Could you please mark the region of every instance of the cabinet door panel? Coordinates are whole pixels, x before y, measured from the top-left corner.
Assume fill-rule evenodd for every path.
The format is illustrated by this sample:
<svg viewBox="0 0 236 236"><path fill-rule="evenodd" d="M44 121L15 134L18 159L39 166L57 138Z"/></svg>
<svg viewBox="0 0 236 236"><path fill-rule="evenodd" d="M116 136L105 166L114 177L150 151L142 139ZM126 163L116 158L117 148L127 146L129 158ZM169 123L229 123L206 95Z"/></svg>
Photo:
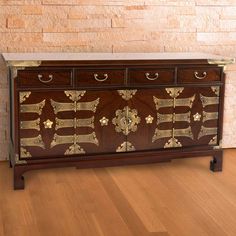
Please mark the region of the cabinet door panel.
<svg viewBox="0 0 236 236"><path fill-rule="evenodd" d="M166 91L164 87L159 89L152 89L138 90L134 97L128 101L130 109L136 109L137 113L140 118L140 122L136 132L130 132L127 138L128 142L132 143L136 150L146 150L159 149L163 148L166 143L172 136L172 132L173 124L172 120L173 108L173 100Z"/></svg>
<svg viewBox="0 0 236 236"><path fill-rule="evenodd" d="M64 103L68 102L67 96L65 96L64 92L52 92L54 91L46 92L29 91L23 92L19 92L19 131L20 141L19 145L20 149L20 158L28 158L52 156L59 156L64 154L65 147L61 146L56 147L52 149L52 142L55 134L56 124L56 118L54 109L50 101L59 101ZM73 111L68 111L65 113L58 112L57 116L61 118L66 117L73 118ZM67 134L73 133L74 127L69 127L63 131L66 135ZM59 129L58 131L59 135L61 132Z"/></svg>
<svg viewBox="0 0 236 236"><path fill-rule="evenodd" d="M42 92L31 91L25 92L20 92L20 110L19 115L20 125L19 129L20 141L19 145L21 158L42 158L83 154L116 152L119 146L126 142L126 136L121 133L116 131L115 126L111 121L116 115L116 111L124 108L126 104L126 100L122 99L117 91L85 91L70 90L53 92L52 91Z"/></svg>
<svg viewBox="0 0 236 236"><path fill-rule="evenodd" d="M76 132L79 135L84 135L90 133L94 133L96 136L96 145L92 144L94 143L85 142L80 145L85 151L85 153L112 153L116 152L120 145L126 142L126 135L123 134L121 130L117 131L116 126L113 121L116 117L116 112L123 109L126 105L126 100L122 99L117 90L113 90L109 91L87 91L85 96L81 100L81 102L85 102L98 100L98 104L95 112L86 110L82 110L77 112L76 116L79 120L79 127L77 127ZM85 127L82 123L89 117L94 119L93 127ZM126 149L122 150L126 152Z"/></svg>
<svg viewBox="0 0 236 236"><path fill-rule="evenodd" d="M195 97L192 106L190 110L190 121L189 125L191 129L193 137L192 140L184 137L179 137L180 140L183 146L187 146L210 145L216 145L218 142L218 135L219 131L217 127L218 127L219 103L219 98L220 86L215 86L213 87L195 87L197 88L191 87L185 88L182 94L180 94L180 98L183 97L188 97L194 95ZM175 128L183 129L188 124L180 122L175 124ZM176 113L185 111L183 107L176 107Z"/></svg>
<svg viewBox="0 0 236 236"><path fill-rule="evenodd" d="M130 132L127 138L128 142L132 143L136 150L146 150L166 148L188 147L192 146L209 145L217 145L218 141L218 129L219 95L219 91L220 87L215 87L182 87L138 90L135 96L129 100L129 108L138 110L137 111L140 121L136 132Z"/></svg>

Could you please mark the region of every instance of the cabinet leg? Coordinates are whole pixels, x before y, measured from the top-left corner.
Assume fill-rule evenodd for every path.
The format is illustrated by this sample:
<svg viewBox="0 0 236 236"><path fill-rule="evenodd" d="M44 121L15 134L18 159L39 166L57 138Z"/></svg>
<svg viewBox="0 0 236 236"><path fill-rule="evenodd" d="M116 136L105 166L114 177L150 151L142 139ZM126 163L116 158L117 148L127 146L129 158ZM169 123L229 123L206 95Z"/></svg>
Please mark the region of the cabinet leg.
<svg viewBox="0 0 236 236"><path fill-rule="evenodd" d="M213 160L210 161L210 170L214 172L222 171L223 157L223 150L220 151L215 153L213 157Z"/></svg>
<svg viewBox="0 0 236 236"><path fill-rule="evenodd" d="M10 153L9 156L9 167L12 168L11 157Z"/></svg>
<svg viewBox="0 0 236 236"><path fill-rule="evenodd" d="M23 173L20 169L16 168L14 168L14 188L15 190L24 189L24 178Z"/></svg>

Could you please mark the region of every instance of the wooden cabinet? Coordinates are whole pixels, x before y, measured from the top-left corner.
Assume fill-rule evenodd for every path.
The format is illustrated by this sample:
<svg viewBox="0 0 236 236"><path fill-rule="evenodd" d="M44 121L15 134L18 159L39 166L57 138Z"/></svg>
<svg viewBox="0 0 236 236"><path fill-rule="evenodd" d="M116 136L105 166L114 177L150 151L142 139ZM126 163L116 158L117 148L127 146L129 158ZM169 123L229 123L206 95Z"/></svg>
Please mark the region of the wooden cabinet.
<svg viewBox="0 0 236 236"><path fill-rule="evenodd" d="M23 174L29 170L54 167L73 166L80 168L149 163L170 160L176 158L212 155L213 159L210 166L213 171L222 171L222 150L221 146L223 113L224 81L223 65L234 61L230 59L219 60L216 56L215 64L199 55L186 56L185 60L176 58L174 53L164 58L160 58L160 54L141 54L145 59L137 59L138 54L124 54L122 60L120 54L104 54L104 60L96 59L96 54L92 59L86 59L86 54L61 54L51 61L52 54L46 54L41 58L35 53L35 61L27 60L28 54L12 54L5 54L4 56L9 65L9 73L11 97L11 146L10 161L14 168L14 189L24 188ZM72 58L69 62L62 58ZM49 55L51 60L46 60Z"/></svg>

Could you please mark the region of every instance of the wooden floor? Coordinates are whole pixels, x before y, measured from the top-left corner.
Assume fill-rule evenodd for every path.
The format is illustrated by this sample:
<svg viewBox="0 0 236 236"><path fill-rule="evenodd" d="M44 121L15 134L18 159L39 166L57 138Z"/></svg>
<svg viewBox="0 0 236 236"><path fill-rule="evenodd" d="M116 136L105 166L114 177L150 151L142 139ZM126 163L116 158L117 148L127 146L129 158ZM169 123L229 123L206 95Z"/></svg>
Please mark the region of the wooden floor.
<svg viewBox="0 0 236 236"><path fill-rule="evenodd" d="M0 163L0 236L7 236L72 236L103 236L149 236L203 236L207 235L216 236L236 236L236 150L225 150L223 172L215 173L209 172L209 165L210 157L176 160L169 163L162 163L149 165L79 170L72 168L33 171L25 174L26 182L26 190L12 191L12 171L6 162Z"/></svg>

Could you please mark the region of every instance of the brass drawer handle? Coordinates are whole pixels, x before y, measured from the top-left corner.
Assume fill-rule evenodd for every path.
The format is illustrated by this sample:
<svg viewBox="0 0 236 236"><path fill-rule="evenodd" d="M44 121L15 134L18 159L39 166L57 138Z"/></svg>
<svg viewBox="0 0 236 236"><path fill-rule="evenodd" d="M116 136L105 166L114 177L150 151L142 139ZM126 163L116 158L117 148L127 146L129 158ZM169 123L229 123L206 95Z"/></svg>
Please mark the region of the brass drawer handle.
<svg viewBox="0 0 236 236"><path fill-rule="evenodd" d="M43 79L43 75L39 74L38 73L38 78L40 82L45 83L50 83L53 79L53 75L50 74L48 77L48 80L45 80Z"/></svg>
<svg viewBox="0 0 236 236"><path fill-rule="evenodd" d="M152 81L158 79L159 75L158 73L155 73L155 77L150 77L150 73L145 73L145 75L147 79Z"/></svg>
<svg viewBox="0 0 236 236"><path fill-rule="evenodd" d="M99 75L98 74L94 74L94 79L99 82L102 82L107 80L108 78L108 74L104 74L104 78L103 79L99 79Z"/></svg>
<svg viewBox="0 0 236 236"><path fill-rule="evenodd" d="M195 78L201 80L205 78L206 78L207 74L207 72L203 72L202 75L203 76L199 76L197 71L195 71L194 74Z"/></svg>

